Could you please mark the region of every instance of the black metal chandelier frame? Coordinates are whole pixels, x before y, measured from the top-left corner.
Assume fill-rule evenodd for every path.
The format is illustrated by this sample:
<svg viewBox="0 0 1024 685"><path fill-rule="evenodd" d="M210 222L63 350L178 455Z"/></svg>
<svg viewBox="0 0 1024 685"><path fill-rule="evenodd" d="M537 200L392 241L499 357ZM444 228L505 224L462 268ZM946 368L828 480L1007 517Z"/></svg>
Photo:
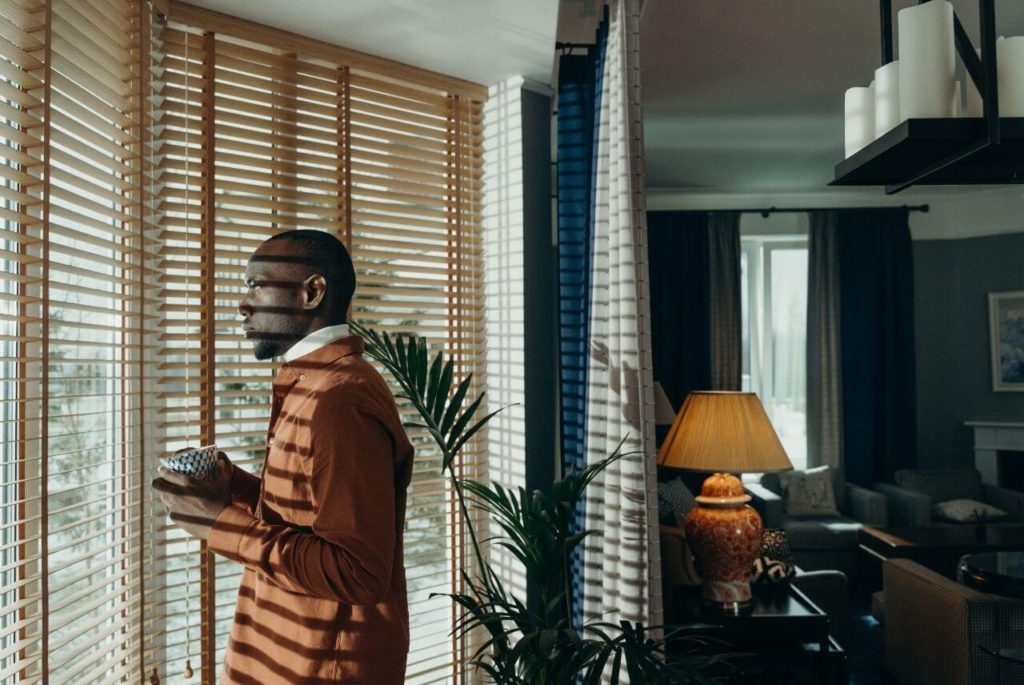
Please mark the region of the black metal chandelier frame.
<svg viewBox="0 0 1024 685"><path fill-rule="evenodd" d="M1024 183L1024 162L1018 162L1020 147L1024 142L1024 118L1000 118L996 50L996 26L994 0L979 0L981 53L979 57L959 18L954 11L954 35L956 49L969 77L982 97L983 119L908 119L836 166L834 185L884 185L887 194L894 194L916 184ZM883 66L893 61L893 28L891 0L880 0L881 60ZM1012 141L1011 150L1003 145L1008 139ZM919 5L932 0L919 0Z"/></svg>

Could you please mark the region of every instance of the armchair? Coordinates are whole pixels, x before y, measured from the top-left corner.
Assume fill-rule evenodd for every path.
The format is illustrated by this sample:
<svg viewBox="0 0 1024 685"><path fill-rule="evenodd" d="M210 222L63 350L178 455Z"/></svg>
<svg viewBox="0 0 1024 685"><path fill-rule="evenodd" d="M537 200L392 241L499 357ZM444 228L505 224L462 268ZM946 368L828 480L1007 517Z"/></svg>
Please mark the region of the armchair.
<svg viewBox="0 0 1024 685"><path fill-rule="evenodd" d="M1024 665L995 655L1002 649L1024 646L1024 601L983 593L953 581L911 560L893 559L884 562L884 645L886 670L900 682L912 685L981 685L991 683L1024 682Z"/></svg>
<svg viewBox="0 0 1024 685"><path fill-rule="evenodd" d="M894 483L876 483L874 488L888 499L889 524L893 526L912 527L924 527L943 523L932 518L932 506L936 503L953 499L965 498L983 502L1007 512L1008 516L1004 521L1016 523L1024 522L1024 494L996 486L982 483L978 472L972 469L920 470L905 469L895 472Z"/></svg>
<svg viewBox="0 0 1024 685"><path fill-rule="evenodd" d="M863 525L886 526L888 519L888 510L885 495L848 483L837 484L836 498L841 517L787 517L777 477L772 475L762 476L761 484L746 484L746 489L752 498L751 505L760 512L765 528L783 528L786 532L795 563L802 568L810 570L835 569L842 571L848 578L855 578L857 569L858 531Z"/></svg>

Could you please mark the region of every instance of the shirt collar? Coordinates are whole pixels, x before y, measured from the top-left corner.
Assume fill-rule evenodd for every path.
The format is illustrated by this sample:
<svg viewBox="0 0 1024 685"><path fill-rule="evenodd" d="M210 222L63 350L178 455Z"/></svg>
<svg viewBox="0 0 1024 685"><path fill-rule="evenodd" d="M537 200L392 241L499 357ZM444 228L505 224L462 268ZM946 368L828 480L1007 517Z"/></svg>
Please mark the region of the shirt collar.
<svg viewBox="0 0 1024 685"><path fill-rule="evenodd" d="M291 362L284 362L279 368L273 383L274 393L289 392L300 382L308 379L312 383L318 383L322 375L331 371L339 359L353 355L360 356L364 351L363 340L358 336L350 335L319 346L303 356L298 358Z"/></svg>
<svg viewBox="0 0 1024 685"><path fill-rule="evenodd" d="M284 353L283 359L287 364L313 352L324 346L350 335L347 323L317 329L296 343Z"/></svg>

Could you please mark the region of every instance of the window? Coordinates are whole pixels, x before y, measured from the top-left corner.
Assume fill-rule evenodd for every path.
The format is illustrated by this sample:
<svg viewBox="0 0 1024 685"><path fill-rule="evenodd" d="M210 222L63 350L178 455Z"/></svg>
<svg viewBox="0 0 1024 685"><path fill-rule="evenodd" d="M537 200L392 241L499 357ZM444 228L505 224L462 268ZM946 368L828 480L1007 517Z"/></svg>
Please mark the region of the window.
<svg viewBox="0 0 1024 685"><path fill-rule="evenodd" d="M144 431L150 420L143 374L152 357L144 329L148 264L154 253L144 229L142 128L145 56L139 50L150 16L143 4L129 1L9 0L0 4L0 137L4 271L0 278L3 379L0 383L3 483L0 493L4 595L0 623L0 682L95 683L137 678L141 672L143 499L148 449Z"/></svg>
<svg viewBox="0 0 1024 685"><path fill-rule="evenodd" d="M350 245L360 280L353 316L371 326L423 335L452 352L463 373L480 370L483 351L480 248L481 87L241 22L180 4L167 27L156 21L151 5L167 11L164 0L0 0L0 369L0 685L19 682L84 683L144 681L155 667L163 682L174 682L189 654L198 677L211 683L219 667L237 592L238 568L211 557L168 522L148 487L158 455L184 445L217 442L243 467L259 469L263 455L272 365L254 361L237 328L236 308L246 259L263 238L290 227L334 231ZM430 592L450 591L464 555L454 501L425 435L411 436L419 448L408 504L406 543L412 635L408 683L435 683L450 679L464 650L449 637L455 613L446 598L429 599ZM482 455L479 446L466 452L462 468L472 476Z"/></svg>
<svg viewBox="0 0 1024 685"><path fill-rule="evenodd" d="M758 394L795 468L805 468L807 460L806 389L806 334L808 253L806 231L781 232L747 219L745 214L742 226L741 250L743 389Z"/></svg>

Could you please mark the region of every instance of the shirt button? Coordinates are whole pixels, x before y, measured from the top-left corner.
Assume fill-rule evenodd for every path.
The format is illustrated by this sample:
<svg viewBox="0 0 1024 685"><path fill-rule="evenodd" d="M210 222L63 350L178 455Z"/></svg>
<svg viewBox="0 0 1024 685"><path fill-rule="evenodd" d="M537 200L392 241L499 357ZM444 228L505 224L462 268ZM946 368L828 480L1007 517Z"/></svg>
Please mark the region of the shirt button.
<svg viewBox="0 0 1024 685"><path fill-rule="evenodd" d="M305 379L305 375L304 374L300 374L299 379L300 381Z"/></svg>

